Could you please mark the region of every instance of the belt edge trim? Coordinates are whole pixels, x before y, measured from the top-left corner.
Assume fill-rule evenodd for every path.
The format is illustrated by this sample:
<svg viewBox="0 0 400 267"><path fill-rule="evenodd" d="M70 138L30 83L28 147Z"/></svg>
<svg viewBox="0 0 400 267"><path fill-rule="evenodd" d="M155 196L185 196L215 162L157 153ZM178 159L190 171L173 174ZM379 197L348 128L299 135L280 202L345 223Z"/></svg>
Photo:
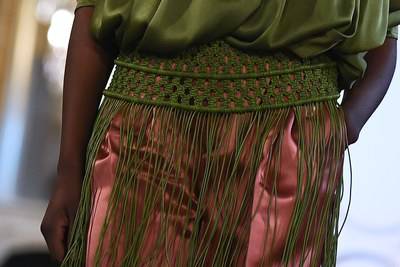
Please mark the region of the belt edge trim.
<svg viewBox="0 0 400 267"><path fill-rule="evenodd" d="M267 72L253 73L229 74L213 74L205 73L185 72L165 70L152 68L146 66L138 65L131 62L127 62L116 60L113 62L118 66L126 67L140 71L156 74L172 76L181 77L201 78L206 79L225 80L238 79L255 78L273 76L279 75L299 72L299 71L316 69L337 67L337 62L327 62L319 63L311 65L300 66L295 68L279 70L272 70Z"/></svg>
<svg viewBox="0 0 400 267"><path fill-rule="evenodd" d="M155 102L147 99L142 99L121 94L106 90L102 94L107 97L134 102L142 104L149 104L159 106L168 106L188 110L204 112L223 113L239 113L251 111L258 111L268 109L284 108L286 107L305 104L314 102L330 100L336 100L340 97L340 93L336 94L316 97L295 101L288 103L281 103L265 105L255 106L251 106L243 108L238 107L234 108L225 109L221 108L214 108L206 107L202 108L196 105L190 106L191 105L180 104L164 101L159 101Z"/></svg>

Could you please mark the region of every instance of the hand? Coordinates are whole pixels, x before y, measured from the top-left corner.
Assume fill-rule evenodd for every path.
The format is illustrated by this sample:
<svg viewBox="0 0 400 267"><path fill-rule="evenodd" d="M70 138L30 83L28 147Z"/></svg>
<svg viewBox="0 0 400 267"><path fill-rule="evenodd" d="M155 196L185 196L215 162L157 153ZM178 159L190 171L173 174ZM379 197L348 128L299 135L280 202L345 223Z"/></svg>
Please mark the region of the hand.
<svg viewBox="0 0 400 267"><path fill-rule="evenodd" d="M50 200L40 227L42 233L46 241L51 257L55 259L58 262L62 262L65 256L71 229L76 213L77 208L79 203L81 187L81 179L65 175L59 175L58 180L57 178L58 183Z"/></svg>
<svg viewBox="0 0 400 267"><path fill-rule="evenodd" d="M361 128L361 127L358 126L359 124L357 120L351 115L354 113L349 112L349 111L346 106L347 105L342 105L340 106L343 112L345 119L345 121L347 132L348 145L350 145L354 143L358 140Z"/></svg>

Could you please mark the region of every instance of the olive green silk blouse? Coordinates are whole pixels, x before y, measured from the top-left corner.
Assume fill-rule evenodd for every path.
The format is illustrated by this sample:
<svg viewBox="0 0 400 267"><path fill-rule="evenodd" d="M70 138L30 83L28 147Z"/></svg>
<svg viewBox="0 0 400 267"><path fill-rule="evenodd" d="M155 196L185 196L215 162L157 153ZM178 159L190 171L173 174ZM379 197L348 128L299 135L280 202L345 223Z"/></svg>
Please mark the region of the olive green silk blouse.
<svg viewBox="0 0 400 267"><path fill-rule="evenodd" d="M303 58L309 57L329 51L337 60L341 83L344 88L351 87L352 83L364 74L367 66L364 56L368 50L382 45L386 37L397 38L400 21L400 0L77 0L77 8L85 6L95 6L91 27L93 35L98 41L113 40L119 47L121 53L128 53L134 49L162 54L173 54L191 45L206 42L218 38L222 38L231 45L241 49L260 50L286 49Z"/></svg>

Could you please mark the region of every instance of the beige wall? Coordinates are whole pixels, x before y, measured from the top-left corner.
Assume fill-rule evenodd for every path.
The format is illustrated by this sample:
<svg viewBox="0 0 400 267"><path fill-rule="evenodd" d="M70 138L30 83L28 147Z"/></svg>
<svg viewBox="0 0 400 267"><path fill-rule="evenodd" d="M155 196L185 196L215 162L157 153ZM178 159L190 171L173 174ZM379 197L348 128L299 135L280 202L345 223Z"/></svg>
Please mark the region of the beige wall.
<svg viewBox="0 0 400 267"><path fill-rule="evenodd" d="M12 57L15 38L15 33L17 25L18 16L18 12L20 4L20 0L14 0L10 1L0 1L0 31L1 35L0 42L0 112L4 110L4 105L6 81L6 77L8 76L10 63ZM2 114L0 113L0 117Z"/></svg>

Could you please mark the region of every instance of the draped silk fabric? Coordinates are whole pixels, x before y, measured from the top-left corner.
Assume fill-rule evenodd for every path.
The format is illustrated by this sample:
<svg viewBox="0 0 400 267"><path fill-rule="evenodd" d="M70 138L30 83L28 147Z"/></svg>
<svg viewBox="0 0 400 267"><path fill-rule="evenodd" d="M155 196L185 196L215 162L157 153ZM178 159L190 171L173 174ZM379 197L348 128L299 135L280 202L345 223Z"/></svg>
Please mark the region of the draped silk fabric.
<svg viewBox="0 0 400 267"><path fill-rule="evenodd" d="M134 49L165 54L178 52L190 45L222 37L234 47L252 50L269 50L282 48L287 49L302 57L309 57L330 50L338 60L342 89L350 87L353 82L364 74L367 64L364 59L365 51L382 45L386 37L397 38L397 26L400 22L400 0L233 0L80 0L77 7L92 5L96 7L92 23L93 34L100 41L107 39L115 41L122 52L128 52Z"/></svg>

